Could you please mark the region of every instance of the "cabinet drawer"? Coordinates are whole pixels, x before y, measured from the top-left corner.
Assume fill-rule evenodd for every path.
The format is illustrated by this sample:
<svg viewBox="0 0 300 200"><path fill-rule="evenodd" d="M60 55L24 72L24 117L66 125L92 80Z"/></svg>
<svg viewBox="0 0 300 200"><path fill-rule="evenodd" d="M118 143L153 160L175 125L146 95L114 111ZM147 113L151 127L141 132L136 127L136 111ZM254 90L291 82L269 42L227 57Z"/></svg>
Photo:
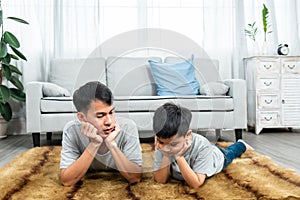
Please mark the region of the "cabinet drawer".
<svg viewBox="0 0 300 200"><path fill-rule="evenodd" d="M277 73L281 72L280 71L279 63L278 62L264 61L263 62L259 62L259 64L257 66L257 73L262 74Z"/></svg>
<svg viewBox="0 0 300 200"><path fill-rule="evenodd" d="M259 112L257 118L258 116L258 120L259 124L266 126L272 126L279 125L279 113L277 112Z"/></svg>
<svg viewBox="0 0 300 200"><path fill-rule="evenodd" d="M258 78L257 83L257 90L279 90L279 79L277 78Z"/></svg>
<svg viewBox="0 0 300 200"><path fill-rule="evenodd" d="M258 94L257 97L257 102L258 106L260 109L269 108L279 108L280 98L279 94Z"/></svg>
<svg viewBox="0 0 300 200"><path fill-rule="evenodd" d="M283 73L294 74L300 74L300 62L294 61L286 61L281 65L283 66L282 70L283 68Z"/></svg>

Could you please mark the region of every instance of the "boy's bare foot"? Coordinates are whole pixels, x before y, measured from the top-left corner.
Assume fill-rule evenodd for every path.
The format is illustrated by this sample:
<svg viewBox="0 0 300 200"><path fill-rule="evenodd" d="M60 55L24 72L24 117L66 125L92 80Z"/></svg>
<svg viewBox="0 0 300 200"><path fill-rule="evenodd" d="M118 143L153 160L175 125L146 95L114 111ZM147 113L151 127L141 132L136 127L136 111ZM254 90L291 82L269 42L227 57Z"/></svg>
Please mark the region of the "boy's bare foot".
<svg viewBox="0 0 300 200"><path fill-rule="evenodd" d="M239 139L238 142L242 142L246 147L246 150L250 150L252 151L255 149L252 147L243 140L241 139Z"/></svg>

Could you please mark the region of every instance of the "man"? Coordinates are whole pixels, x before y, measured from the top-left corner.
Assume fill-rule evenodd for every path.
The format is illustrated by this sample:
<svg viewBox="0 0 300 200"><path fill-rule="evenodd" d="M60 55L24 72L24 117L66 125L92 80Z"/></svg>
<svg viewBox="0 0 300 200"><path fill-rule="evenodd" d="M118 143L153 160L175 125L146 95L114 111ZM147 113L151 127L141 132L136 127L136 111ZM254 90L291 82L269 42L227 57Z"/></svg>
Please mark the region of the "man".
<svg viewBox="0 0 300 200"><path fill-rule="evenodd" d="M75 184L85 175L88 170L94 171L114 169L118 170L130 183L139 182L142 174L142 157L137 128L135 124L132 120L124 118L115 118L114 114L113 99L112 94L109 88L100 82L95 81L87 83L74 92L73 97L73 102L77 110L77 119L70 122L64 127L62 145L61 160L60 165L61 171L60 175L62 184L66 186L70 186Z"/></svg>

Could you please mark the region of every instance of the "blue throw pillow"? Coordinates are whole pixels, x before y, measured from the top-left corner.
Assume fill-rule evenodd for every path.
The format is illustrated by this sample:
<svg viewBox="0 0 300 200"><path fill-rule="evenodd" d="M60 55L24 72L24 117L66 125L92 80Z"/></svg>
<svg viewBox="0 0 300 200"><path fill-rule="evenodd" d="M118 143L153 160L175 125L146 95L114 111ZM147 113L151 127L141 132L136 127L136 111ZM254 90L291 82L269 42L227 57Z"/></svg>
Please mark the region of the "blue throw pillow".
<svg viewBox="0 0 300 200"><path fill-rule="evenodd" d="M178 63L163 63L149 60L150 67L153 78L157 87L157 95L162 96L168 96L191 95L195 95L199 94L199 85L195 77L194 67L192 63L193 57L186 61Z"/></svg>

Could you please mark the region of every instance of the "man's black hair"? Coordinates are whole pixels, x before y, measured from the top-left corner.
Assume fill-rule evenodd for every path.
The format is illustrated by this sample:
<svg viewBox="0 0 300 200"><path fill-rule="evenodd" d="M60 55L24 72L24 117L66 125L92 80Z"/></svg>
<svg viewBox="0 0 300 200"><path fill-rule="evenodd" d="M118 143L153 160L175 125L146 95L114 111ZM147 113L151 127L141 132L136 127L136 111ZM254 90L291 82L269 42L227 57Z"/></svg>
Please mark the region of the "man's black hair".
<svg viewBox="0 0 300 200"><path fill-rule="evenodd" d="M161 106L155 111L153 119L153 129L156 136L162 138L166 139L171 137L177 134L180 136L184 136L187 132L189 129L190 124L192 116L191 111L188 109L172 103L165 103L165 104Z"/></svg>
<svg viewBox="0 0 300 200"><path fill-rule="evenodd" d="M112 105L113 99L112 93L110 89L105 85L98 81L91 81L82 86L74 92L73 97L73 102L78 112L84 112L86 113L89 108L92 101L99 100L108 105Z"/></svg>

